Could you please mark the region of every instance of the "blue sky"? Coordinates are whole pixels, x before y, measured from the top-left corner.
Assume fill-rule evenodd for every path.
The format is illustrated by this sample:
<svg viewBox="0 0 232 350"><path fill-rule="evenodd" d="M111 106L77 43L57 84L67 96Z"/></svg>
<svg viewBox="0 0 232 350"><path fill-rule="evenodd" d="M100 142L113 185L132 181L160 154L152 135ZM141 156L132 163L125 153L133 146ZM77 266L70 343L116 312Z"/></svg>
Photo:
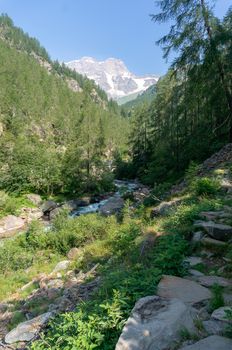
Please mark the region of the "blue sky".
<svg viewBox="0 0 232 350"><path fill-rule="evenodd" d="M148 74L155 74L162 75L167 69L168 65L162 58L162 53L161 48L157 47L155 43L160 37L168 31L168 25L159 25L152 22L149 16L149 14L158 12L154 0L0 0L0 12L8 14L13 20L16 25L21 27L32 36L36 37L47 50L53 59L57 59L60 61L68 61L77 59L83 56L92 56L98 59L105 59L109 57L114 57L122 59L126 64L130 70L139 75ZM218 16L222 17L231 4L231 0L217 0L216 11Z"/></svg>

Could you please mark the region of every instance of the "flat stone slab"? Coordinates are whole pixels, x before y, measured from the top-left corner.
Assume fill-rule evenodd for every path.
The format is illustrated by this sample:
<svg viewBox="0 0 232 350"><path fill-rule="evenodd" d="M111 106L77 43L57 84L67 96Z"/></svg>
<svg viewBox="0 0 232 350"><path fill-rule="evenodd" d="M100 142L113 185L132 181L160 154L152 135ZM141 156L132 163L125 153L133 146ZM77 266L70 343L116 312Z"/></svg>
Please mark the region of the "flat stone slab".
<svg viewBox="0 0 232 350"><path fill-rule="evenodd" d="M215 223L212 221L205 222L203 221L197 221L199 222L195 222L194 226L199 227L205 230L209 236L210 235L212 238L223 241L227 241L231 239L232 237L232 227L228 225L223 224L219 224Z"/></svg>
<svg viewBox="0 0 232 350"><path fill-rule="evenodd" d="M181 348L180 350L232 350L232 339L231 339L216 335L212 335L199 341L192 345L186 346Z"/></svg>
<svg viewBox="0 0 232 350"><path fill-rule="evenodd" d="M207 245L210 246L214 246L219 247L226 246L227 243L223 241L218 240L208 237L203 237L201 241L201 243L207 246Z"/></svg>
<svg viewBox="0 0 232 350"><path fill-rule="evenodd" d="M232 280L227 279L219 276L201 276L197 278L198 282L202 285L206 287L211 287L216 284L222 287L227 287L232 286Z"/></svg>
<svg viewBox="0 0 232 350"><path fill-rule="evenodd" d="M203 261L201 257L190 256L192 257L186 257L188 258L184 259L184 262L188 263L191 267L197 265L197 264L201 264Z"/></svg>
<svg viewBox="0 0 232 350"><path fill-rule="evenodd" d="M169 349L173 344L181 338L181 330L184 326L189 332L194 332L194 320L196 316L196 310L177 299L167 299L156 296L149 296L139 300L135 305L130 316L125 325L116 346L115 350L157 350L155 349L164 350Z"/></svg>
<svg viewBox="0 0 232 350"><path fill-rule="evenodd" d="M189 273L190 275L194 277L200 277L205 275L201 272L197 270L191 269L190 268Z"/></svg>
<svg viewBox="0 0 232 350"><path fill-rule="evenodd" d="M14 216L15 215L9 215L5 217L3 217L0 221L0 239L1 237L3 238L6 236L11 234L18 230L23 228L25 226L25 222L22 218Z"/></svg>
<svg viewBox="0 0 232 350"><path fill-rule="evenodd" d="M221 307L217 309L212 313L211 318L214 319L228 323L232 323L232 321L227 319L226 311L232 311L232 307L228 306L223 306L225 307Z"/></svg>
<svg viewBox="0 0 232 350"><path fill-rule="evenodd" d="M182 278L179 277L164 275L158 286L157 293L159 296L169 298L177 298L186 303L192 304L200 302L211 298L211 291L206 288L197 283L197 282Z"/></svg>
<svg viewBox="0 0 232 350"><path fill-rule="evenodd" d="M205 218L210 221L211 221L218 218L224 217L225 213L224 211L204 211L206 212L201 212L199 215L204 218Z"/></svg>
<svg viewBox="0 0 232 350"><path fill-rule="evenodd" d="M7 344L11 344L22 341L26 341L27 342L32 340L43 325L47 323L50 318L51 318L52 314L51 312L48 312L29 320L21 323L14 329L8 333L5 337L5 341Z"/></svg>

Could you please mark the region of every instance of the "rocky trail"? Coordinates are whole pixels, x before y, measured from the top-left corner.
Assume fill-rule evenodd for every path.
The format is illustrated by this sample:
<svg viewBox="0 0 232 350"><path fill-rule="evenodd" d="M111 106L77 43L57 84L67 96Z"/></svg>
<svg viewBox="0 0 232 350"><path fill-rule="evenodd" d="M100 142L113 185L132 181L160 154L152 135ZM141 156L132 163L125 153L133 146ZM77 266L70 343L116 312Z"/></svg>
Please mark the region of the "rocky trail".
<svg viewBox="0 0 232 350"><path fill-rule="evenodd" d="M190 350L216 349L225 350L232 349L232 340L223 336L230 321L226 317L226 311L232 307L232 276L226 272L228 259L223 256L223 248L232 238L232 227L227 224L229 218L232 218L232 208L225 207L223 211L202 212L200 216L206 220L196 221L193 226L192 245L200 245L196 255L187 257L183 263L189 273L183 278L172 276L163 276L159 284L155 295L143 298L137 302L124 328L116 347L117 350L135 349L153 349L152 344L157 344L157 349L172 349L173 344L177 344L175 349ZM88 273L77 272L69 269L72 259L77 258L79 252L77 248L73 248L68 255L69 259L60 262L49 275L42 275L20 289L28 289L31 285L38 286L27 298L20 300L17 294L5 303L0 303L0 329L2 340L1 349L12 349L17 343L17 348L23 349L27 342L35 338L42 327L57 313L73 310L79 302L90 299L91 295L98 287L101 281L96 264ZM213 296L212 288L216 285L221 287L224 305L213 311L209 310ZM9 332L7 327L9 321L16 312L22 312L27 319ZM181 333L186 333L187 340L183 341Z"/></svg>
<svg viewBox="0 0 232 350"><path fill-rule="evenodd" d="M203 211L199 214L199 218L192 223L190 247L194 254L185 258L183 264L187 274L183 277L164 275L161 279L153 295L147 296L137 301L123 329L115 350L232 350L232 339L227 336L228 327L232 325L227 313L232 311L232 272L228 267L232 260L225 255L227 247L232 244L232 205L225 205L218 210ZM101 277L96 264L91 270L85 273L72 269L72 261L78 258L80 252L78 248L72 248L67 255L67 260L60 261L50 274L42 274L23 287L9 299L0 304L0 349L24 349L29 342L39 337L40 332L51 318L60 313L74 310L77 304L90 299L101 283ZM180 196L162 202L151 210L151 217L154 221L159 217L163 217L182 204L183 196L180 191ZM107 202L103 202L101 215L109 215L117 212L123 207L124 201L120 196L114 196ZM36 216L39 210L44 214L52 218L54 211L59 212L59 208L56 203L50 201L43 204L41 209L33 210ZM221 181L221 188L224 192L224 199L231 200L231 193L232 185L225 171ZM147 189L134 187L132 192L138 203L150 193ZM9 325L15 314L20 314L25 319L9 331ZM33 290L25 297L21 297L21 292L30 288ZM76 202L72 201L68 204L75 210ZM216 167L222 164L217 158ZM228 157L222 151L223 159Z"/></svg>

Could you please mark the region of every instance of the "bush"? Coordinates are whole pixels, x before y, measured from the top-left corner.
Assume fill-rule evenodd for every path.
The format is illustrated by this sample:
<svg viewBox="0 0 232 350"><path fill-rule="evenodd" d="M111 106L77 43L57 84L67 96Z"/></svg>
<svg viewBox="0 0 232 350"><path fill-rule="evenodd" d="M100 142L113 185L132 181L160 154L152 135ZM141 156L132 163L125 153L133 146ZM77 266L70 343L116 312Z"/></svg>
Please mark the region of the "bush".
<svg viewBox="0 0 232 350"><path fill-rule="evenodd" d="M165 183L157 184L155 184L153 189L151 192L150 196L144 200L144 205L148 206L156 204L167 196L170 189L172 185L170 183L166 182Z"/></svg>
<svg viewBox="0 0 232 350"><path fill-rule="evenodd" d="M188 168L185 173L185 178L188 184L191 184L195 179L200 168L200 166L196 163L193 161L191 161Z"/></svg>
<svg viewBox="0 0 232 350"><path fill-rule="evenodd" d="M215 310L223 306L224 306L223 289L224 288L216 284L212 287L212 293L213 295L210 301L209 306L209 310L211 313Z"/></svg>
<svg viewBox="0 0 232 350"><path fill-rule="evenodd" d="M191 185L191 189L195 195L200 196L212 196L216 195L220 188L220 184L218 180L205 177L204 178L200 178L194 181Z"/></svg>

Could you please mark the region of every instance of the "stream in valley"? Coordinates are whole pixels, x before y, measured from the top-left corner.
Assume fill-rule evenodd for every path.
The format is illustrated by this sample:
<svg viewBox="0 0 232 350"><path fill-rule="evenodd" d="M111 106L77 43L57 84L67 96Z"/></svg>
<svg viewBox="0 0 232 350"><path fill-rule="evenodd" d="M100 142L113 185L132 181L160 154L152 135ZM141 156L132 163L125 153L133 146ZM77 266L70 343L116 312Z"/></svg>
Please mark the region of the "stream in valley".
<svg viewBox="0 0 232 350"><path fill-rule="evenodd" d="M106 199L101 200L95 203L84 206L80 206L77 210L73 211L71 215L73 217L91 213L95 213L99 211L103 206L107 205L107 203L112 203L117 201L121 198L122 198L123 193L127 192L132 192L138 189L139 187L139 183L135 181L129 181L115 180L114 183L117 189L115 193L113 195Z"/></svg>

